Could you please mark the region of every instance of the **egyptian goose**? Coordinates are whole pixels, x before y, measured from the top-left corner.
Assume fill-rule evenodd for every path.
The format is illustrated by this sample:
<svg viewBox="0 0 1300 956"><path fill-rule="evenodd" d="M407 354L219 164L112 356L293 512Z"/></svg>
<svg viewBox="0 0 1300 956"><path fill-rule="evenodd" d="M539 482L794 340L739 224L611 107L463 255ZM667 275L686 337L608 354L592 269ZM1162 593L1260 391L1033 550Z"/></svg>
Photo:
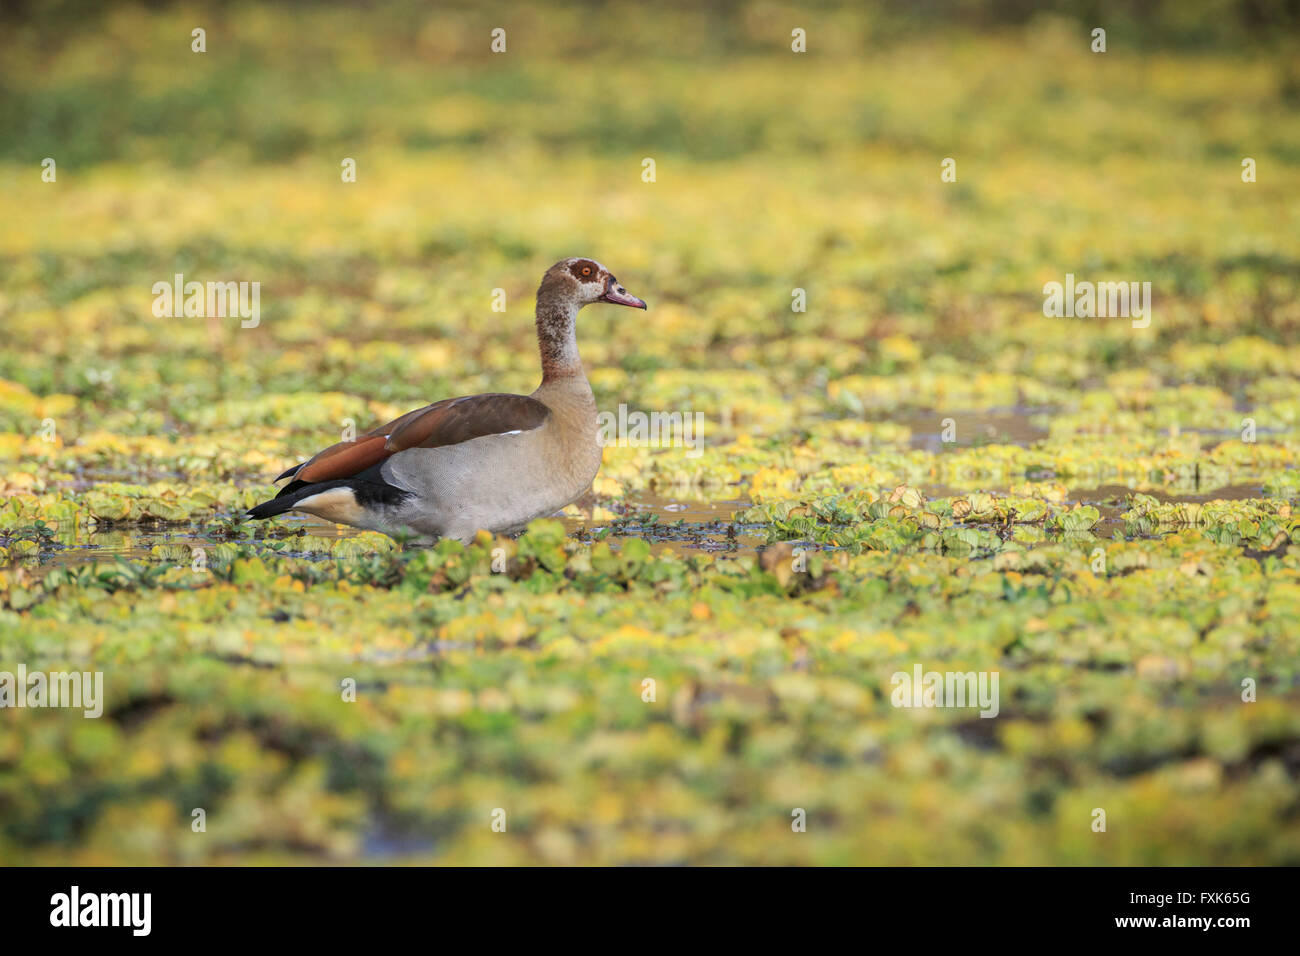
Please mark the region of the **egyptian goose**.
<svg viewBox="0 0 1300 956"><path fill-rule="evenodd" d="M536 322L543 381L530 396L493 393L446 399L412 411L353 440L335 444L280 475L276 480L291 479L274 498L251 509L246 516L258 520L293 510L364 529L412 533L426 539L446 537L468 542L480 528L493 533L516 533L534 519L555 513L584 493L597 474L601 461L595 402L578 353L575 329L577 313L585 305L601 301L645 310L646 302L630 294L604 266L588 258L568 258L547 269L537 293Z"/></svg>

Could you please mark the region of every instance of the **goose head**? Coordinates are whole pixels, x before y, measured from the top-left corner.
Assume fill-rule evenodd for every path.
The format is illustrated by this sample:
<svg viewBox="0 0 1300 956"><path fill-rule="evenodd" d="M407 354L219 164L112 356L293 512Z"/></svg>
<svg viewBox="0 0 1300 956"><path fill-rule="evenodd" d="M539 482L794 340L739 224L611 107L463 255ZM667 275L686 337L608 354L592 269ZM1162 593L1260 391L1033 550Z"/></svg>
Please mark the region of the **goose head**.
<svg viewBox="0 0 1300 956"><path fill-rule="evenodd" d="M554 301L565 301L576 309L589 304L603 302L646 310L645 301L629 293L607 268L595 260L581 257L571 257L559 261L546 272L539 290L539 301L544 298Z"/></svg>

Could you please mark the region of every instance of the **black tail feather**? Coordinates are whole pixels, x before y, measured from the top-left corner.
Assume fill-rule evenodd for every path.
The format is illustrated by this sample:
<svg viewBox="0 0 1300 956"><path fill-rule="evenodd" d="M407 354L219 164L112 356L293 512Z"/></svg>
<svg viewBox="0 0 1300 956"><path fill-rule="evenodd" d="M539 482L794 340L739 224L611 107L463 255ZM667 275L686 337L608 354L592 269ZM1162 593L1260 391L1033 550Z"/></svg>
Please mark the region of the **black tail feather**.
<svg viewBox="0 0 1300 956"><path fill-rule="evenodd" d="M314 483L299 481L293 482L284 488L271 500L261 503L248 511L245 517L256 520L264 519L288 512L301 500L317 493L334 488L352 486L352 479L337 480Z"/></svg>
<svg viewBox="0 0 1300 956"><path fill-rule="evenodd" d="M260 504L249 510L245 517L256 521L292 511L298 502L315 494L335 488L348 488L353 491L358 503L362 506L389 505L397 504L409 497L409 492L380 480L377 470L373 469L362 476L318 482L293 481L280 490L276 497Z"/></svg>
<svg viewBox="0 0 1300 956"><path fill-rule="evenodd" d="M300 479L295 479L287 484L277 493L276 498L282 498L293 494L302 488L307 487L310 483Z"/></svg>
<svg viewBox="0 0 1300 956"><path fill-rule="evenodd" d="M248 519L259 520L271 517L290 511L299 499L295 496L291 498L278 497L262 503L247 511L244 517Z"/></svg>

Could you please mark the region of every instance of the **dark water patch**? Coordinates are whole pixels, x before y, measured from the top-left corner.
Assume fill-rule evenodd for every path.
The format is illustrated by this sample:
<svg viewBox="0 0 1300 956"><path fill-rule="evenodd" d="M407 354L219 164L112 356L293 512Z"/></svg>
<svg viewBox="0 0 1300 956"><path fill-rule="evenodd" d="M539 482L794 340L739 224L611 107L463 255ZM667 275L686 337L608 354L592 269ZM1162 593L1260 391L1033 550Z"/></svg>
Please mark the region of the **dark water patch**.
<svg viewBox="0 0 1300 956"><path fill-rule="evenodd" d="M1043 417L1051 414L1055 409L1048 407L1017 406L1008 408L996 408L977 411L910 413L891 416L888 421L907 427L911 432L910 448L937 453L947 448L960 449L994 444L1027 447L1049 436L1049 430L1041 424Z"/></svg>
<svg viewBox="0 0 1300 956"><path fill-rule="evenodd" d="M653 553L674 547L709 552L754 553L765 540L760 525L744 524L735 521L734 516L751 505L749 499L737 498L714 501L691 501L644 492L629 497L625 513L613 521L594 525L579 519L565 519L569 532L597 538L606 533L613 537L642 537L650 543Z"/></svg>
<svg viewBox="0 0 1300 956"><path fill-rule="evenodd" d="M1146 494L1162 502L1189 502L1202 503L1214 500L1242 500L1265 497L1261 483L1241 483L1221 486L1213 489L1191 493L1174 493L1158 488L1131 487L1118 485L1107 485L1094 488L1072 491L1071 497L1082 502L1100 506L1101 502L1126 502L1127 496L1136 492Z"/></svg>
<svg viewBox="0 0 1300 956"><path fill-rule="evenodd" d="M361 854L368 860L399 861L404 858L422 858L436 853L439 845L438 840L431 834L422 832L386 815L376 815L369 828L362 836Z"/></svg>

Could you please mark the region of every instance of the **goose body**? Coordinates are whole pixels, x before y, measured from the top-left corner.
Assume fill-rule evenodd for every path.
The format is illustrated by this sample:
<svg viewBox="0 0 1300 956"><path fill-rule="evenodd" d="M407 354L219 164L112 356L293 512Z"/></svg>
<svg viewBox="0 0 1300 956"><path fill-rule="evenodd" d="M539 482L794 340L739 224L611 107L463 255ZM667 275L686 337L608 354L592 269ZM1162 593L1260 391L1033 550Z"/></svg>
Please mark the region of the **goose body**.
<svg viewBox="0 0 1300 956"><path fill-rule="evenodd" d="M585 304L604 302L644 309L646 303L627 292L605 267L590 259L570 257L548 269L538 290L536 317L543 381L530 396L494 393L446 399L415 410L347 442L340 442L283 473L277 480L290 479L276 497L248 511L248 518L261 519L292 510L371 530L413 533L425 539L448 537L468 542L478 530L514 534L536 518L552 514L581 496L598 474L601 458L595 402L576 348L576 316Z"/></svg>

